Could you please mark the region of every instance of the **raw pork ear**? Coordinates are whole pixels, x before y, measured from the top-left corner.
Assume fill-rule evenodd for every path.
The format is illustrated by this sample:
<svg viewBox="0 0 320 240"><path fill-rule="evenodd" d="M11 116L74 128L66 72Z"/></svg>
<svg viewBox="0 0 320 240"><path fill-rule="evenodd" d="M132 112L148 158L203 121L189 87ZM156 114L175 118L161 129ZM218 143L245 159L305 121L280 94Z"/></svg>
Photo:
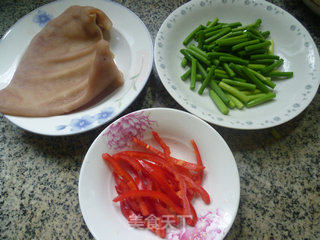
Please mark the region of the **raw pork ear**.
<svg viewBox="0 0 320 240"><path fill-rule="evenodd" d="M108 37L109 30L112 26L112 23L106 15L98 9L90 7L72 6L56 18L51 21L34 37L21 60L12 80L8 86L0 92L0 112L11 115L37 117L59 115L68 113L84 105L92 100L109 87L115 88L123 85L122 75L118 70L113 60L113 55L110 50L108 41L104 40Z"/></svg>

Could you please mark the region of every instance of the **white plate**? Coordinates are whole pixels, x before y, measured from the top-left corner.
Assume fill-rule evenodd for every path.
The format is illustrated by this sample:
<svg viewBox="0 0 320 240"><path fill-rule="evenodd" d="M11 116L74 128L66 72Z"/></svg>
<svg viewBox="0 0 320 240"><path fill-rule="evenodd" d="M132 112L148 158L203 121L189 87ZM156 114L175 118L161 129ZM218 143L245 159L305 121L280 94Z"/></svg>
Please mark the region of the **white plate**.
<svg viewBox="0 0 320 240"><path fill-rule="evenodd" d="M112 154L121 150L132 149L129 143L132 136L136 135L148 141L152 137L151 130L157 131L168 143L172 150L174 156L190 161L194 161L194 154L189 140L194 139L197 144L206 168L204 181L203 185L210 195L212 201L210 205L206 205L198 197L194 202L196 211L201 217L196 227L201 233L208 231L213 240L223 239L233 223L238 208L240 193L239 175L234 157L225 141L210 125L197 117L183 111L165 108L152 108L131 113L119 119L103 130L90 147L84 159L79 178L79 195L80 207L85 221L93 236L98 240L110 239L117 240L129 239L136 240L150 240L159 238L149 231L131 228L120 211L119 205L111 200L117 195L114 189L114 183L111 171L100 156L106 152ZM184 232L180 229L175 231L170 229L167 239L173 239ZM195 228L186 230L189 235ZM206 220L210 225L204 224Z"/></svg>
<svg viewBox="0 0 320 240"><path fill-rule="evenodd" d="M111 49L115 56L115 63L123 74L125 83L122 87L118 89L94 106L84 110L75 113L50 117L31 118L11 116L5 116L13 123L26 130L36 133L46 135L67 135L79 133L90 130L108 122L116 117L131 104L141 91L145 85L151 72L153 60L153 47L150 33L142 21L133 12L121 5L112 1L96 0L62 0L50 3L39 8L26 15L10 28L0 41L0 89L4 88L11 80L19 61L32 38L39 32L48 21L59 15L71 5L93 6L101 10L106 13L113 23L113 27L111 31Z"/></svg>
<svg viewBox="0 0 320 240"><path fill-rule="evenodd" d="M284 123L295 117L307 107L315 95L319 85L320 76L319 55L316 45L307 31L294 17L282 9L268 2L261 0L193 0L183 5L170 14L161 27L157 35L154 49L155 65L161 80L167 90L178 103L190 112L211 123L226 127L240 129L259 129L271 127ZM278 81L276 88L277 96L275 100L250 109L236 110L231 110L229 115L222 115L208 95L207 89L201 97L196 91L189 90L189 82L180 80L180 76L186 71L180 65L182 57L179 50L184 47L181 41L197 26L215 18L219 18L221 22L234 22L239 21L245 24L255 22L257 18L262 18L262 30L271 30L271 38L275 43L275 53L285 60L281 70L294 72L294 78ZM198 82L196 89L200 87Z"/></svg>

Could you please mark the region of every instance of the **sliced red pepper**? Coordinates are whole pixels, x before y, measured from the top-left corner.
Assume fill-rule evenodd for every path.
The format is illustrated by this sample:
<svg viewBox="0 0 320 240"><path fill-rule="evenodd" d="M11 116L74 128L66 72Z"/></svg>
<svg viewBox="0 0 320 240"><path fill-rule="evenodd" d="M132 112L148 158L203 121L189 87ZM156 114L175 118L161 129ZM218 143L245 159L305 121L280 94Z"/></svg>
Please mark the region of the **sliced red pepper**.
<svg viewBox="0 0 320 240"><path fill-rule="evenodd" d="M159 237L164 238L166 237L166 223L164 221L163 222L161 218L159 218L158 223L158 228L156 229L156 233Z"/></svg>
<svg viewBox="0 0 320 240"><path fill-rule="evenodd" d="M187 197L187 190L185 181L181 176L175 169L168 166L167 165L165 161L159 157L149 154L144 153L143 156L150 160L150 161L154 161L157 163L159 163L169 171L173 173L177 180L179 181L180 193L182 201L183 209L183 214L186 215L191 215L189 200ZM140 153L131 151L129 153L135 155L135 157L139 157L137 153ZM123 153L127 153L129 152L121 152ZM191 179L190 179L191 181L193 180ZM155 160L156 158L156 162Z"/></svg>
<svg viewBox="0 0 320 240"><path fill-rule="evenodd" d="M151 153L136 151L125 151L112 155L102 155L106 161L114 170L114 175L116 183L116 189L119 195L113 201L115 202L120 201L120 207L123 214L128 220L132 222L131 215L137 215L142 212L143 206L151 214L143 216L156 216L156 225L149 225L148 218L139 219L144 223L143 227L146 227L162 238L166 237L167 224L162 218L166 216L174 217L174 222L170 221L173 225L178 226L180 219L177 215L185 215L187 224L194 227L198 219L197 214L191 202L195 193L199 194L204 202L210 204L210 196L201 186L203 179L203 170L204 168L199 150L194 140L191 140L197 162L197 164L190 163L170 156L171 152L169 147L163 140L156 131L152 132L154 138L161 147L163 152L134 137L133 139L135 143L150 151Z"/></svg>
<svg viewBox="0 0 320 240"><path fill-rule="evenodd" d="M166 164L167 162L162 158L149 153L146 153L138 151L124 151L117 154L123 154L134 157L141 158L141 160L145 160L146 159L155 163L160 164L160 166L164 168L168 171L174 174L175 178L178 180L182 177L186 182L188 186L190 186L192 190L194 190L199 193L201 197L206 204L210 204L210 197L208 193L199 185L194 182L190 177L180 174L176 169L171 167Z"/></svg>
<svg viewBox="0 0 320 240"><path fill-rule="evenodd" d="M159 183L160 188L169 195L169 196L176 204L180 204L180 199L167 183L167 180L159 168L153 164L147 162L142 166L140 162L135 158L129 157L125 155L114 155L114 159L120 160L124 160L137 171L140 172L145 172L152 178ZM139 186L143 186L142 188L140 187L139 189L147 190L151 190L151 187L147 188L143 183L140 178L135 178L135 179L140 181L135 181L138 187Z"/></svg>
<svg viewBox="0 0 320 240"><path fill-rule="evenodd" d="M190 202L191 202L195 194L195 193L192 189L188 188L187 190L187 194L189 201Z"/></svg>
<svg viewBox="0 0 320 240"><path fill-rule="evenodd" d="M165 155L170 156L171 152L169 147L158 134L157 132L153 131L152 133L154 138L159 144L163 150Z"/></svg>
<svg viewBox="0 0 320 240"><path fill-rule="evenodd" d="M155 209L157 213L157 215L162 216L160 217L168 216L173 218L173 222L171 223L175 226L178 226L180 222L180 218L173 214L170 210L163 206L159 203L155 203Z"/></svg>
<svg viewBox="0 0 320 240"><path fill-rule="evenodd" d="M177 169L179 172L180 173L187 176L191 178L193 177L193 174L187 169L180 166L177 166L176 164Z"/></svg>
<svg viewBox="0 0 320 240"><path fill-rule="evenodd" d="M114 177L117 185L115 186L116 190L119 195L124 193L125 192L129 191L130 189L126 183L122 180L120 178L114 171L113 173ZM133 200L132 200L128 202L127 203L132 210L137 214L140 212L140 207L137 201Z"/></svg>
<svg viewBox="0 0 320 240"><path fill-rule="evenodd" d="M163 158L155 154L138 151L123 151L116 154L117 155L126 155L130 157L137 158L142 160L146 160L146 159L159 165L164 168L170 172L176 177L175 175L178 174L177 170L174 169L176 169L176 166L172 165L169 166L166 160ZM171 170L175 170L175 172L174 174Z"/></svg>
<svg viewBox="0 0 320 240"><path fill-rule="evenodd" d="M187 218L186 220L187 224L191 226L195 226L198 220L198 218L195 210L192 204L190 202L190 207L192 215L192 220L191 218Z"/></svg>
<svg viewBox="0 0 320 240"><path fill-rule="evenodd" d="M146 170L141 166L141 165L138 160L131 158L130 158L126 156L122 156L121 159L120 158L116 158L114 159L120 160L125 160L133 169L134 180L138 188L138 189L145 190L152 190L150 185L149 178L146 178L146 183L148 183L147 186L141 178L142 176L142 172ZM151 201L147 200L143 200L144 204L150 212L151 209L153 209L153 204ZM135 201L130 200L129 205L136 208Z"/></svg>
<svg viewBox="0 0 320 240"><path fill-rule="evenodd" d="M144 163L142 163L142 165L147 172L148 172L150 177L159 183L159 187L161 188L162 192L166 193L170 199L171 198L176 204L181 204L181 200L177 195L171 188L167 182L166 178L164 177L156 166L152 166L155 165L147 162Z"/></svg>
<svg viewBox="0 0 320 240"><path fill-rule="evenodd" d="M143 170L143 169L141 165L138 160L139 159L132 158L124 155L120 156L116 154L112 156L114 159L119 160L123 160L127 162L130 166L138 172L142 172Z"/></svg>
<svg viewBox="0 0 320 240"><path fill-rule="evenodd" d="M191 143L194 149L194 153L195 153L198 166L203 166L203 164L199 150L197 146L197 145L193 139L192 138ZM200 171L197 176L195 180L195 181L197 184L201 184L203 180L203 171Z"/></svg>
<svg viewBox="0 0 320 240"><path fill-rule="evenodd" d="M148 159L148 160L158 164L165 169L170 172L173 173L174 176L180 183L182 176L184 180L186 180L188 185L192 186L192 189L196 190L207 204L210 199L205 190L196 184L195 184L193 180L187 176L183 175L176 171L176 169L167 165L165 160L164 160L160 157L153 154L136 151L124 151L117 154L120 154L118 155L124 154L133 157L141 158L143 160ZM179 182L180 191L181 187ZM183 205L186 206L186 205L187 204Z"/></svg>
<svg viewBox="0 0 320 240"><path fill-rule="evenodd" d="M145 185L141 179L137 174L134 178L135 181L139 189L146 190L146 186Z"/></svg>
<svg viewBox="0 0 320 240"><path fill-rule="evenodd" d="M168 166L167 161L166 161L162 158L154 154L137 151L123 151L116 154L117 155L126 155L130 157L137 158L141 159L142 161L146 161L146 159L158 165L164 169L168 172L173 175L173 178L175 178L175 182L179 183L179 179L181 179L180 174L176 169L177 168L173 165Z"/></svg>
<svg viewBox="0 0 320 240"><path fill-rule="evenodd" d="M126 199L131 198L148 197L152 199L159 200L166 204L170 209L172 211L178 214L182 214L183 210L177 205L168 197L163 193L155 191L149 190L131 190L121 195L120 195L113 199L114 202L122 201Z"/></svg>
<svg viewBox="0 0 320 240"><path fill-rule="evenodd" d="M192 215L190 207L189 199L187 197L187 191L186 182L184 180L180 180L179 184L180 188L180 194L182 199L183 207L183 214L186 216L190 216Z"/></svg>
<svg viewBox="0 0 320 240"><path fill-rule="evenodd" d="M162 238L165 238L166 234L166 228L165 223L161 220L162 219L158 217L155 219L156 223L156 224L150 226L148 223L146 223L148 229L157 235ZM145 221L147 222L147 220Z"/></svg>
<svg viewBox="0 0 320 240"><path fill-rule="evenodd" d="M207 204L210 204L210 197L208 193L207 193L205 189L204 189L199 185L195 183L192 179L188 177L183 175L182 178L183 176L183 178L186 182L189 187L190 185L190 188L198 193L199 193L199 194L204 202Z"/></svg>
<svg viewBox="0 0 320 240"><path fill-rule="evenodd" d="M108 154L107 153L103 153L105 154L102 154L103 159L109 164L110 164L114 171L121 177L125 180L130 189L134 190L138 190L138 188L135 182L131 176L131 175L126 172L117 162L117 161ZM146 207L146 203L144 203L142 199L138 199L139 205L141 209L141 212L143 216L148 216L150 213L147 206Z"/></svg>
<svg viewBox="0 0 320 240"><path fill-rule="evenodd" d="M132 189L138 189L133 179L130 174L127 173L117 162L117 161L108 154L106 153L105 152L102 156L105 161L111 166L116 173L127 182L128 186Z"/></svg>
<svg viewBox="0 0 320 240"><path fill-rule="evenodd" d="M149 178L145 178L146 185L146 189L149 190L153 190L153 189L155 185L155 183Z"/></svg>
<svg viewBox="0 0 320 240"><path fill-rule="evenodd" d="M170 157L170 160L176 165L181 166L187 169L195 171L200 171L204 169L203 165L202 167L201 167L195 164L191 163L179 159L173 158L175 157ZM137 144L152 152L160 157L164 159L166 159L166 157L162 152L139 139L135 137L133 137L133 141Z"/></svg>
<svg viewBox="0 0 320 240"><path fill-rule="evenodd" d="M121 202L120 203L120 209L122 213L128 221L131 226L136 227L142 228L146 228L147 226L144 220L134 213L127 204L127 202L123 201Z"/></svg>

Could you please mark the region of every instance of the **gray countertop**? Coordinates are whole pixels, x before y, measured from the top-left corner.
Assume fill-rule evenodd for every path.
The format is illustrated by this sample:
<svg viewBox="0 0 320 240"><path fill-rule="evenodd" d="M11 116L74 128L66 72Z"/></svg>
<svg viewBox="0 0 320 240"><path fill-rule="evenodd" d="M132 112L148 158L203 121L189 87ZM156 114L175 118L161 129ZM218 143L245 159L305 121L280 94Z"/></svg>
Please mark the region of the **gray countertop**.
<svg viewBox="0 0 320 240"><path fill-rule="evenodd" d="M320 108L319 90L314 99L305 111L293 120L276 128L281 135L281 139L274 139L269 130L251 131L242 131L213 126L224 138L233 152L238 165L241 183L241 198L237 217L226 239L320 239ZM65 137L49 137L37 135L27 132L12 124L0 114L0 239L92 239L81 215L78 199L78 177L83 158L91 143L105 126L80 135ZM154 39L161 24L170 13L186 1L170 0L159 1L153 0L123 0L119 2L137 14L147 26ZM153 71L145 88L136 100L122 115L138 109L152 107L169 107L181 109L165 90L162 84ZM46 0L22 0L18 1L0 0L0 36L21 17L36 8L50 1ZM320 44L320 18L312 12L299 0L287 1L270 1L286 10L296 17L308 30L319 48Z"/></svg>

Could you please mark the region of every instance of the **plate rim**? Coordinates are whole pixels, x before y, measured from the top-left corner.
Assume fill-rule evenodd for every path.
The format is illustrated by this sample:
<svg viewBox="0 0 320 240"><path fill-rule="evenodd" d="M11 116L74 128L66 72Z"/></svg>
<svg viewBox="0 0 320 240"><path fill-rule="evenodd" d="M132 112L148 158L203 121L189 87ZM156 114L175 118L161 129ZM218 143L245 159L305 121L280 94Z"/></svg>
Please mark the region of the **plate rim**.
<svg viewBox="0 0 320 240"><path fill-rule="evenodd" d="M295 114L283 120L270 123L270 121L266 124L262 126L257 124L237 126L238 125L233 125L228 122L224 121L219 121L216 119L211 119L195 112L191 106L184 104L182 100L177 97L174 90L170 88L168 83L165 82L164 77L160 77L161 75L160 64L156 58L159 54L157 52L158 48L158 44L160 37L160 33L165 27L165 26L174 15L180 10L184 7L197 3L199 3L203 0L192 0L181 5L170 13L162 23L157 33L154 43L154 59L156 72L158 77L167 91L174 100L182 107L188 112L197 116L205 121L218 126L232 129L243 130L255 130L266 129L278 126L288 122L292 120L306 110L311 103L315 97L320 84L320 72L316 81L314 89L313 96L308 99L303 107L296 109ZM300 26L299 27L304 30L312 42L315 52L315 57L320 64L320 58L319 51L315 42L313 38L308 31L301 22L290 13L284 9L272 3L265 0L255 0L252 2L258 3L260 2L282 10L284 12L290 17L297 21ZM225 1L226 6L231 3Z"/></svg>
<svg viewBox="0 0 320 240"><path fill-rule="evenodd" d="M55 131L54 133L50 133L40 132L36 130L17 124L11 117L15 118L21 116L15 116L3 114L1 113L9 122L28 132L40 135L47 136L70 136L83 133L89 131L93 130L100 127L105 124L109 123L116 118L121 114L135 101L142 91L149 80L154 63L154 50L153 46L154 46L152 38L149 30L145 24L139 16L134 12L132 10L121 4L112 0L80 0L87 2L90 6L90 2L98 1L99 2L108 2L116 5L125 9L137 19L143 27L149 40L148 44L150 48L150 58L149 67L146 72L146 77L142 82L141 88L137 90L137 92L133 99L117 111L115 109L115 113L111 117L104 121L99 122L97 125L92 126L72 132L71 131L65 132L61 132ZM7 30L3 35L0 40L0 44L7 36L17 24L23 21L27 17L33 14L37 11L47 7L48 6L61 3L61 2L65 2L69 3L73 0L55 0L55 1L44 4L34 9L26 14L20 18L12 25ZM39 117L20 117L23 118L33 118L37 119ZM64 115L58 115L56 116L49 116L52 117L58 117Z"/></svg>
<svg viewBox="0 0 320 240"><path fill-rule="evenodd" d="M237 197L235 202L235 211L232 217L229 225L226 229L225 235L224 235L223 239L226 237L234 223L238 213L240 204L241 192L241 181L238 167L237 162L234 155L225 139L222 136L216 129L207 122L201 118L191 113L181 110L173 108L161 107L155 107L151 108L141 109L133 111L112 122L112 124L116 124L118 122L124 117L130 114L134 113L138 113L146 111L166 111L179 112L179 113L194 119L198 121L202 124L210 129L217 134L218 138L223 142L226 147L226 149L231 155L233 159L232 164L236 171L236 176L233 177L236 179L236 191ZM88 229L95 239L99 239L93 231L92 233L91 227L88 223L83 213L83 207L81 203L81 199L80 182L82 182L84 171L84 166L88 160L89 154L92 150L94 145L104 134L111 125L111 124L102 130L91 144L86 153L83 159L79 174L78 185L78 198L80 210L83 219Z"/></svg>

